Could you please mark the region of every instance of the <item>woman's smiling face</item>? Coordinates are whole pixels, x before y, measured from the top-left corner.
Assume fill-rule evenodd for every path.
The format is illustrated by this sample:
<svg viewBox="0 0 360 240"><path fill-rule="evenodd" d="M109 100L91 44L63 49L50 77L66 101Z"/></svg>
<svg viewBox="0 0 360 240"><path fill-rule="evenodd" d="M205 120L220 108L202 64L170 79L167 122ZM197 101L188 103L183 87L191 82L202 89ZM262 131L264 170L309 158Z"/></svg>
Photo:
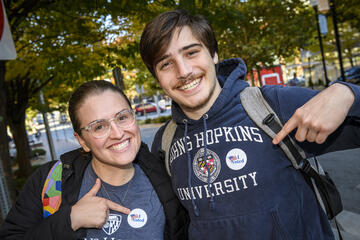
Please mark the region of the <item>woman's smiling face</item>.
<svg viewBox="0 0 360 240"><path fill-rule="evenodd" d="M98 164L119 167L126 167L134 161L140 147L141 141L140 130L135 120L133 124L126 128L118 127L114 121L110 121L110 131L108 135L102 138L94 138L89 131L81 130L81 135L75 134L75 135L83 149L87 152L92 152L94 164ZM106 90L100 93L95 93L87 97L82 104L80 104L76 114L77 114L80 123L80 127L82 128L97 120L108 120L112 118L121 111L126 109L130 109L130 107L122 95L112 90Z"/></svg>

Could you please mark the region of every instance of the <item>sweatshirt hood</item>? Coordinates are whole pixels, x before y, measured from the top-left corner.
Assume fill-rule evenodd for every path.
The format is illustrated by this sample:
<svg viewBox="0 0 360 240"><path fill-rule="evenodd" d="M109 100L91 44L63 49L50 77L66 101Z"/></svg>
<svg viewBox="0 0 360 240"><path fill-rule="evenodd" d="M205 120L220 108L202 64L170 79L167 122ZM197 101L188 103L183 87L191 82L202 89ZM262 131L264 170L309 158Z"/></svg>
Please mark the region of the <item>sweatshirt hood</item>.
<svg viewBox="0 0 360 240"><path fill-rule="evenodd" d="M214 103L207 113L205 113L209 119L216 116L221 115L223 111L227 111L233 104L232 99L240 92L249 85L244 79L246 75L246 66L241 58L237 58L230 59L224 60L215 65L217 74L217 78L219 82L222 89L219 95ZM192 125L196 125L198 123L202 124L201 118L198 120L194 120L187 117L178 104L173 101L172 106L172 117L178 125L183 125L185 119L189 125L190 130Z"/></svg>

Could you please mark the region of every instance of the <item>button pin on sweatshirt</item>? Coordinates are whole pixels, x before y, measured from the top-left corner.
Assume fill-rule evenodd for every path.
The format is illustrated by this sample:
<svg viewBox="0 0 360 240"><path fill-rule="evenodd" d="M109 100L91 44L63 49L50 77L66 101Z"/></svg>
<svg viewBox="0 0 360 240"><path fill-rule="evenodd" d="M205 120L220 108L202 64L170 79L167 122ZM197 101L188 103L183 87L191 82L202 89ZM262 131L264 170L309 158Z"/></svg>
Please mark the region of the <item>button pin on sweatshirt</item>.
<svg viewBox="0 0 360 240"><path fill-rule="evenodd" d="M247 157L244 151L240 149L236 148L229 151L226 156L226 162L228 167L233 170L239 170L243 168L246 165L247 161Z"/></svg>
<svg viewBox="0 0 360 240"><path fill-rule="evenodd" d="M127 219L129 225L134 228L140 228L144 226L147 222L147 215L145 211L139 208L135 208L137 209L133 209L128 216Z"/></svg>

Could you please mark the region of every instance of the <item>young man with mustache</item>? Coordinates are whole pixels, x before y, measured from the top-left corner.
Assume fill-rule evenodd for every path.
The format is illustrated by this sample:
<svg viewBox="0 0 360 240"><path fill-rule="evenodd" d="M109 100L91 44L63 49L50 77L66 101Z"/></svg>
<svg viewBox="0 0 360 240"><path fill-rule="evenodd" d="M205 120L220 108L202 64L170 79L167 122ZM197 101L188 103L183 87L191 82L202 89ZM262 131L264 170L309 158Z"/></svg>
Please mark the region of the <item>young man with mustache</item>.
<svg viewBox="0 0 360 240"><path fill-rule="evenodd" d="M219 63L217 44L213 30L207 20L202 16L192 16L182 9L161 13L146 26L141 37L140 48L142 59L165 93L172 98L172 119L178 124L169 152L170 169L173 187L178 197L190 214L189 239L335 239L326 215L318 204L313 192L300 172L293 167L287 157L277 145L286 135L291 134L304 149L308 157L327 152L336 140L337 132L341 132L345 117L360 117L359 100L360 88L349 84L336 83L320 93L304 88L292 88L276 86L263 86L261 90L265 98L274 109L285 125L274 139L267 136L246 114L240 100L240 94L248 85L244 79L246 75L246 67L243 61L238 58L224 60ZM159 153L164 126L156 134L152 148L153 153ZM349 149L351 145L350 140L345 144Z"/></svg>

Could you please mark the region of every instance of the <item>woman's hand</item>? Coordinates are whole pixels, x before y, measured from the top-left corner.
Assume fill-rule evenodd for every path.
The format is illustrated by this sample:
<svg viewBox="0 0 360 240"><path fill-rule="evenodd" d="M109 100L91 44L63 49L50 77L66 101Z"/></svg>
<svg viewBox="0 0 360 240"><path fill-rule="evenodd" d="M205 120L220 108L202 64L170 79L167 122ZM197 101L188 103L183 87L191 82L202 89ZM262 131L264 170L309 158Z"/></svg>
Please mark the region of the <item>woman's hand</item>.
<svg viewBox="0 0 360 240"><path fill-rule="evenodd" d="M125 214L129 214L130 210L122 206L107 199L95 196L101 187L101 182L99 178L98 178L95 183L91 190L86 194L72 207L70 216L71 222L71 226L74 231L78 230L80 228L101 228L105 223L109 215L109 210L111 209Z"/></svg>

